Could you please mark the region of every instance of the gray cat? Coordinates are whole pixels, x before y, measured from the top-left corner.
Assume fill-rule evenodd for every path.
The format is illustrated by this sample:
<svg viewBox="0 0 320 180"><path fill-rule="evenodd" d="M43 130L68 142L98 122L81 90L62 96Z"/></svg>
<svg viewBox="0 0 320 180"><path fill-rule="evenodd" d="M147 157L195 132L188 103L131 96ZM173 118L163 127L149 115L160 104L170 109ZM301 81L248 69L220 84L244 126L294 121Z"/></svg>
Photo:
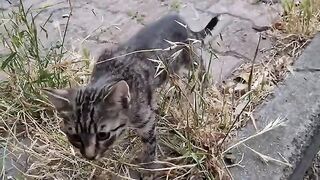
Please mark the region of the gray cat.
<svg viewBox="0 0 320 180"><path fill-rule="evenodd" d="M185 22L178 14L170 14L163 17L159 20L145 27L129 40L112 51L107 50L99 57L93 70L90 82L84 87L64 89L44 89L44 92L49 96L49 101L53 104L63 120L64 124L61 128L67 136L69 141L74 147L79 148L82 155L86 158L91 160L99 158L117 139L128 128L135 129L141 138L143 145L143 150L139 158L139 162L149 162L155 160L156 154L155 108L154 95L155 89L164 83L170 73L178 72L181 67L190 67L193 63L190 53L190 49L184 45L189 43L187 38L203 39L216 25L218 21L217 17L212 18L204 30L197 32L193 32L184 26ZM157 63L153 60L160 60L168 67L160 75L155 77L157 70ZM174 42L179 45L174 47L168 42Z"/></svg>

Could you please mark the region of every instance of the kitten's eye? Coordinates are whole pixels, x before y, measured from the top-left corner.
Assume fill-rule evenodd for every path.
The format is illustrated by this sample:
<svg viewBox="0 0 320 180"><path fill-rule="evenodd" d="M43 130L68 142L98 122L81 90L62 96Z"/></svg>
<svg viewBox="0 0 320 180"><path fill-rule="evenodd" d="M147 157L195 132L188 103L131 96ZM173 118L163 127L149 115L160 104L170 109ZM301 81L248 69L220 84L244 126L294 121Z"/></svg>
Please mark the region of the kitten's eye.
<svg viewBox="0 0 320 180"><path fill-rule="evenodd" d="M109 133L104 132L99 132L97 135L98 142L99 141L107 140L110 136L110 133L108 132Z"/></svg>
<svg viewBox="0 0 320 180"><path fill-rule="evenodd" d="M71 140L79 142L81 141L81 137L77 134L73 134L69 136Z"/></svg>

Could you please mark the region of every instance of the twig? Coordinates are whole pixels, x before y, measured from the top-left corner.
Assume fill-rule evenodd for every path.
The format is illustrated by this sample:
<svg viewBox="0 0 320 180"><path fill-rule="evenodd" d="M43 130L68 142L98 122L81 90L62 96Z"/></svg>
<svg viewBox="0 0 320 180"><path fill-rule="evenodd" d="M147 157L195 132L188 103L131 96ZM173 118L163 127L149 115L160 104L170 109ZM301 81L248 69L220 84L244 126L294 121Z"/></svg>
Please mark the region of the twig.
<svg viewBox="0 0 320 180"><path fill-rule="evenodd" d="M251 148L244 144L243 144L244 146L256 154L266 163L269 161L271 161L281 164L291 167L293 166L289 163L281 161L271 157L265 155Z"/></svg>
<svg viewBox="0 0 320 180"><path fill-rule="evenodd" d="M252 112L250 113L246 113L250 118L256 131L258 131L258 130L255 119L253 116Z"/></svg>
<svg viewBox="0 0 320 180"><path fill-rule="evenodd" d="M224 160L223 161L223 157L222 159L220 155L221 161L222 162L224 166L226 171L227 171L228 174L231 179L231 180L235 180L234 179L231 173Z"/></svg>
<svg viewBox="0 0 320 180"><path fill-rule="evenodd" d="M61 47L61 54L63 54L63 48L65 41L66 35L70 20L73 10L72 7L71 0L68 0L70 10L69 14L65 28L65 30L63 36Z"/></svg>
<svg viewBox="0 0 320 180"><path fill-rule="evenodd" d="M163 49L149 49L147 50L141 50L135 51L121 55L114 57L106 59L107 60L100 61L96 63L97 65L108 61L113 60L118 58L123 57L134 54L138 53L147 52L163 51Z"/></svg>
<svg viewBox="0 0 320 180"><path fill-rule="evenodd" d="M263 134L276 128L280 126L283 126L285 121L283 119L279 118L276 119L276 120L269 123L264 129L259 132L258 132L255 134L246 138L231 146L221 153L223 154L227 152L231 149L239 145L244 143L245 142L258 136Z"/></svg>
<svg viewBox="0 0 320 180"><path fill-rule="evenodd" d="M249 99L247 103L245 105L241 111L237 116L235 120L233 122L231 126L226 134L224 138L219 145L218 149L220 150L222 145L226 139L236 123L237 122L239 121L240 117L244 111L251 101L251 93L248 93ZM259 34L259 37L257 45L254 56L252 62L250 74L248 84L248 92L251 92L251 88L253 72L255 60L257 56L260 44L261 38L261 34Z"/></svg>
<svg viewBox="0 0 320 180"><path fill-rule="evenodd" d="M154 172L161 171L165 171L177 169L188 168L192 168L198 165L199 164L190 164L186 165L182 165L164 168L151 169L143 168L138 168L136 169L150 171Z"/></svg>
<svg viewBox="0 0 320 180"><path fill-rule="evenodd" d="M251 101L249 100L245 105L243 109L241 111L237 116L233 122L231 126L223 139L220 144L219 143L218 149L221 150L221 147L224 142L234 126L236 122L239 122L237 121L241 118L240 117L244 111Z"/></svg>
<svg viewBox="0 0 320 180"><path fill-rule="evenodd" d="M252 61L250 73L248 83L248 91L252 90L251 89L251 87L253 76L254 66L255 62L258 52L261 40L261 33L259 33L259 37L255 52L254 57ZM251 95L249 95L249 99L251 99Z"/></svg>
<svg viewBox="0 0 320 180"><path fill-rule="evenodd" d="M289 164L289 162L286 158L285 160L285 157L279 152L276 153L283 159L283 161Z"/></svg>
<svg viewBox="0 0 320 180"><path fill-rule="evenodd" d="M148 52L165 51L169 51L174 49L178 47L179 46L186 46L187 44L179 42L173 42L166 40L164 41L168 42L168 43L173 46L169 46L169 47L164 49L160 48L151 49L147 49L134 51L124 54L110 58L106 59L107 60L100 61L96 63L97 65L108 61L113 60L118 58L123 57L134 54L139 53Z"/></svg>

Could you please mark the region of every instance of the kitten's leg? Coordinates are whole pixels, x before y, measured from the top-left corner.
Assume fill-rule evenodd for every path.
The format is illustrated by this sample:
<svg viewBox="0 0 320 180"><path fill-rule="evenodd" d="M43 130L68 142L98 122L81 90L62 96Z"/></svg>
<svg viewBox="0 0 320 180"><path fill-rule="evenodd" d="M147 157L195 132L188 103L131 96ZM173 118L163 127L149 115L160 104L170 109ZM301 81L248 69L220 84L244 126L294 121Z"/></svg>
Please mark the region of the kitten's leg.
<svg viewBox="0 0 320 180"><path fill-rule="evenodd" d="M156 126L155 119L155 113L151 110L149 111L152 111L147 119L147 122L146 122L138 129L137 130L143 144L143 149L139 158L139 161L143 163L148 163L154 161L156 157L156 147L157 143L156 136L155 124Z"/></svg>
<svg viewBox="0 0 320 180"><path fill-rule="evenodd" d="M142 167L146 168L147 169L151 169L158 168L158 164L152 163L156 158L156 148L157 144L156 137L156 133L155 124L156 126L155 119L155 114L152 110L148 111L151 112L149 116L149 117L144 118L145 122L141 124L141 126L137 128L137 131L140 137L143 144L143 148L139 155L135 161L139 163L142 163ZM143 179L154 179L155 174L151 171L146 171L142 170L140 173L140 177Z"/></svg>
<svg viewBox="0 0 320 180"><path fill-rule="evenodd" d="M143 148L139 155L134 159L132 163L137 164L142 163L141 166L147 169L154 167L152 166L154 165L149 163L153 161L154 161L156 156L156 144L155 123L155 114L151 109L149 106L144 106L147 108L143 109L139 109L141 110L135 115L135 117L131 123L132 129L133 127L141 138L143 144ZM151 172L143 170L136 170L132 169L131 168L130 173L131 178L138 179L145 179L150 176L152 179L153 175Z"/></svg>

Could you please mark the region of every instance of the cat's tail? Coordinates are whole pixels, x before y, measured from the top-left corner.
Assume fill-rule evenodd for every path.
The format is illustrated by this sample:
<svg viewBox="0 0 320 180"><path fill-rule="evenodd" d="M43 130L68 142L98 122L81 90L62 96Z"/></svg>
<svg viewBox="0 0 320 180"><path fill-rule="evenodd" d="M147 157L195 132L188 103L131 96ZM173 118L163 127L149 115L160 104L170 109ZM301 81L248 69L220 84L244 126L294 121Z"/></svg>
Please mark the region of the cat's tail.
<svg viewBox="0 0 320 180"><path fill-rule="evenodd" d="M203 30L196 32L195 32L191 30L190 30L193 37L194 38L198 40L203 40L207 35L211 35L211 36L213 35L212 32L214 28L215 28L219 21L219 16L214 16L216 17L213 17Z"/></svg>

